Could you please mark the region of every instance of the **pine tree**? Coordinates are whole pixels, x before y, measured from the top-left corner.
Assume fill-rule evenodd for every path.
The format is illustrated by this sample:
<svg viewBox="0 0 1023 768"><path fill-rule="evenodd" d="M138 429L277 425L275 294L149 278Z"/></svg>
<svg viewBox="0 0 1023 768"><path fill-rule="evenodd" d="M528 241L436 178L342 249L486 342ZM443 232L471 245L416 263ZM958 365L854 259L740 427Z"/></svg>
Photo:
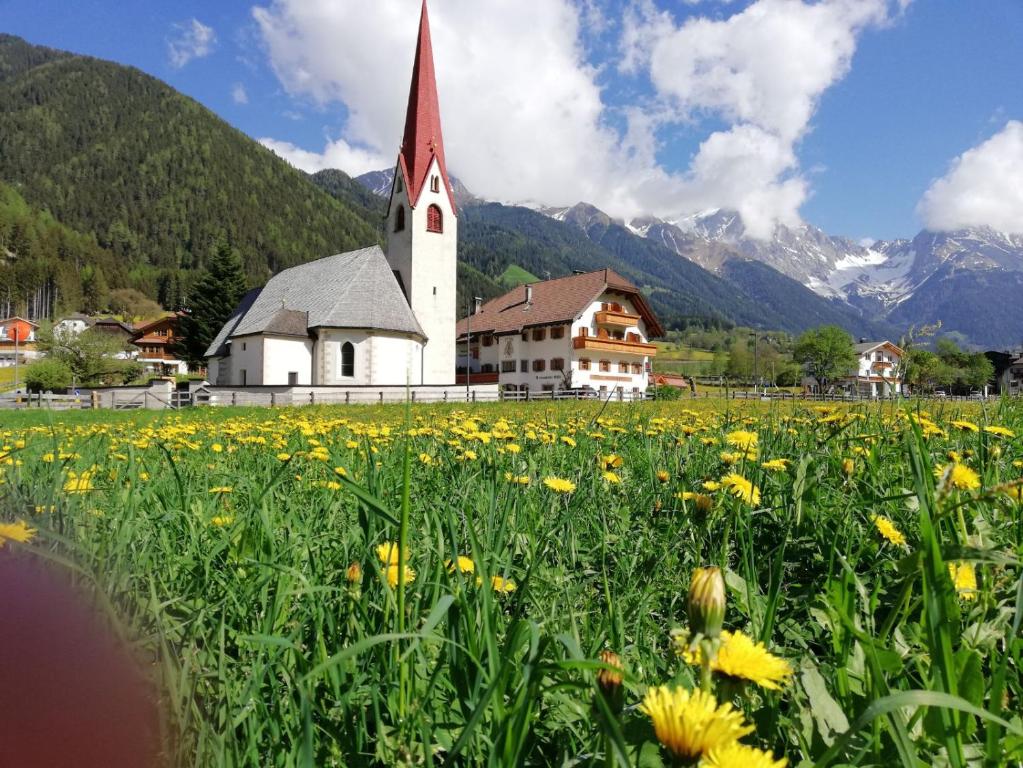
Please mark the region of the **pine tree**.
<svg viewBox="0 0 1023 768"><path fill-rule="evenodd" d="M207 267L189 295L186 314L180 319L179 328L181 336L178 352L192 367L204 366L206 350L247 291L241 257L225 236L221 236L217 241Z"/></svg>

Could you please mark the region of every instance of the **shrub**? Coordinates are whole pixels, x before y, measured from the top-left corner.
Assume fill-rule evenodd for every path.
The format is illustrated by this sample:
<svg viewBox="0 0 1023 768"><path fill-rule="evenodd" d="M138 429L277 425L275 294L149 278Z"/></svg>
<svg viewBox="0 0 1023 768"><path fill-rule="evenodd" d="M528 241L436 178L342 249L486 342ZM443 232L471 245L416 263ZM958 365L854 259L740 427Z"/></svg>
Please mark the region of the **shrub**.
<svg viewBox="0 0 1023 768"><path fill-rule="evenodd" d="M33 363L27 367L25 377L26 385L29 391L37 392L66 390L72 384L72 371L65 363L59 360L46 358Z"/></svg>

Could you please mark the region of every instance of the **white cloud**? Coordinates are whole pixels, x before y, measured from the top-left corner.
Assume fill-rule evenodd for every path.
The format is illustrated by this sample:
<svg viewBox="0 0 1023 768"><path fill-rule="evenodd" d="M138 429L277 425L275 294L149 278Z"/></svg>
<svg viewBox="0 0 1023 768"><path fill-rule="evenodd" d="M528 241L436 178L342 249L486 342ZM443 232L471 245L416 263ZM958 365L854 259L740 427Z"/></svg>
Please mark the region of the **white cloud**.
<svg viewBox="0 0 1023 768"><path fill-rule="evenodd" d="M987 226L1006 233L1023 234L1023 121L1008 121L1001 131L986 141L968 150L953 161L947 174L934 182L922 197L917 210L927 228L940 231L979 226Z"/></svg>
<svg viewBox="0 0 1023 768"><path fill-rule="evenodd" d="M248 104L249 100L246 88L243 83L236 83L232 88L231 95L235 104L242 105Z"/></svg>
<svg viewBox="0 0 1023 768"><path fill-rule="evenodd" d="M394 161L390 158L385 158L374 151L357 148L352 146L342 139L328 142L322 153L312 152L300 148L291 143L270 138L260 138L259 142L276 153L298 169L311 173L324 169L333 168L343 169L353 176L387 167Z"/></svg>
<svg viewBox="0 0 1023 768"><path fill-rule="evenodd" d="M193 18L186 22L174 24L172 28L173 34L167 41L168 54L170 63L174 68L182 68L193 59L202 58L211 54L216 46L216 34L212 28Z"/></svg>
<svg viewBox="0 0 1023 768"><path fill-rule="evenodd" d="M431 19L449 164L470 189L485 198L509 201L534 200L563 205L585 200L621 217L647 213L669 217L715 206L739 209L751 234L767 237L775 222L795 223L810 186L801 174L795 148L808 128L821 94L848 71L858 36L867 26L884 24L890 17L889 0L761 0L719 20L694 18L680 25L648 0L634 0L619 23L622 78L647 81L654 95L610 108L581 42L585 25L600 17L595 2L558 0L481 3L476 0L449 0L433 6ZM349 109L342 142L330 142L322 154L303 151L301 163L323 165L359 146L357 161L374 154L393 164L400 140L417 26L414 4L401 0L379 0L367 6L321 0L277 0L252 10L276 73L289 92L326 105L341 101ZM688 169L673 173L658 163L659 137L670 130L702 132L702 142ZM627 128L621 135L609 125L614 116L624 116ZM703 128L709 118L716 130Z"/></svg>

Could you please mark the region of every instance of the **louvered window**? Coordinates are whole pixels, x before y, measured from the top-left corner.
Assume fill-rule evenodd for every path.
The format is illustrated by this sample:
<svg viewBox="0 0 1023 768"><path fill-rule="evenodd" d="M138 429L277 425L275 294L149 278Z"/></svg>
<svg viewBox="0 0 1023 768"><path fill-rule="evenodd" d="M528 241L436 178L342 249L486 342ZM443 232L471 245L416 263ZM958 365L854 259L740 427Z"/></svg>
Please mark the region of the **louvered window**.
<svg viewBox="0 0 1023 768"><path fill-rule="evenodd" d="M440 208L436 205L430 205L427 211L427 231L438 233L443 233L443 215Z"/></svg>

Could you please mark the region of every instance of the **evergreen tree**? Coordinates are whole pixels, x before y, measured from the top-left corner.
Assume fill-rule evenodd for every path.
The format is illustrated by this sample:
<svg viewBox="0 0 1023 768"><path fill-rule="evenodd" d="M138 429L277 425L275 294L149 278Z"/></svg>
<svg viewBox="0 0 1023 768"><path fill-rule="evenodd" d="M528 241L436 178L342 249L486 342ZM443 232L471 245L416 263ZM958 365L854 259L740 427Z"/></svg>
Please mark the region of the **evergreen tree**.
<svg viewBox="0 0 1023 768"><path fill-rule="evenodd" d="M241 257L225 236L221 236L216 243L207 268L191 292L187 304L187 313L180 319L179 327L181 338L177 351L192 367L201 367L205 362L205 352L246 292L246 284Z"/></svg>

